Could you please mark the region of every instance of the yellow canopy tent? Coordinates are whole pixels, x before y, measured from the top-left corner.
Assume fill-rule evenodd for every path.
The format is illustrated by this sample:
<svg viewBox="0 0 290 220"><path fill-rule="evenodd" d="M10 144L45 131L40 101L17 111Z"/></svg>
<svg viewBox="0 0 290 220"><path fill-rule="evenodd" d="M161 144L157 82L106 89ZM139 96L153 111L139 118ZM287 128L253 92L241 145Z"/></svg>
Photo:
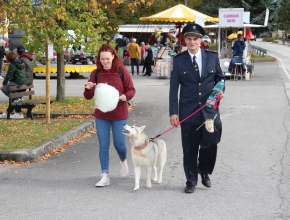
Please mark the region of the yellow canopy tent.
<svg viewBox="0 0 290 220"><path fill-rule="evenodd" d="M166 10L150 16L148 17L141 17L140 20L143 21L153 21L166 22L175 23L178 25L179 33L181 33L181 25L188 22L195 22L200 19L203 19L203 21L206 19L213 19L213 18L190 8L189 8L182 4L179 4L175 6ZM181 39L181 34L179 34L179 35L178 41L180 45Z"/></svg>
<svg viewBox="0 0 290 220"><path fill-rule="evenodd" d="M237 33L233 33L231 34L227 37L229 41L230 40L236 39L238 34L243 34L243 31L238 31Z"/></svg>

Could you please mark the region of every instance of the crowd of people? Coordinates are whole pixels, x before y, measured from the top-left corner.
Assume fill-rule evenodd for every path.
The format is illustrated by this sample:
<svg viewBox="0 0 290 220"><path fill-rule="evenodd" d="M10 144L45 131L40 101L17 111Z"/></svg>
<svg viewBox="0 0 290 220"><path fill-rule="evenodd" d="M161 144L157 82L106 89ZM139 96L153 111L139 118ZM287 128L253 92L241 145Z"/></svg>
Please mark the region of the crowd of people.
<svg viewBox="0 0 290 220"><path fill-rule="evenodd" d="M134 75L135 73L135 65L136 69L137 75L146 76L151 76L152 71L152 67L161 56L160 51L163 46L159 40L156 40L156 43L152 44L141 42L140 47L138 44L136 38L131 37L130 39L125 35L120 32L117 36L115 41L116 45L115 49L116 49L117 53L121 54L120 58L122 58L124 65L131 66L131 74ZM209 43L206 39L200 42L200 48L208 50L209 48ZM141 75L140 72L140 65L143 66Z"/></svg>

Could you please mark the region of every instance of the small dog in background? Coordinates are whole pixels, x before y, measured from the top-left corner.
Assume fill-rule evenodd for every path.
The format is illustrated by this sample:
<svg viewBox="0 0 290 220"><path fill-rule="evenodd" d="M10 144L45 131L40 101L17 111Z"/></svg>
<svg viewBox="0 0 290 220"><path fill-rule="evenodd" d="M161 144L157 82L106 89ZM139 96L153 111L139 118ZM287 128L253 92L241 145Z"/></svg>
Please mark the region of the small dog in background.
<svg viewBox="0 0 290 220"><path fill-rule="evenodd" d="M131 149L132 159L134 167L135 179L135 184L134 191L137 191L139 188L139 184L141 172L141 167L144 166L147 168L147 185L146 183L147 188L151 188L151 172L153 167L153 176L152 180L158 183L162 183L162 179L163 169L166 161L167 153L166 147L166 143L162 140L149 141L148 136L144 132L145 126L139 127L135 126L123 125L124 129L122 133L130 137L130 141L132 145ZM157 170L158 169L159 173L157 176Z"/></svg>

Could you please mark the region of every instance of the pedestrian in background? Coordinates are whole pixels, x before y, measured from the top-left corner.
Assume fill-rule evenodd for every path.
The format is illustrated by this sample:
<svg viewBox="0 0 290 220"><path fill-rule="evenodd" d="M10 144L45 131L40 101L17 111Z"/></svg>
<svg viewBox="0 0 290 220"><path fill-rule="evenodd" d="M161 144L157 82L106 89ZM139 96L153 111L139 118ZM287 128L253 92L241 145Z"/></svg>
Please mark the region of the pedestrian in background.
<svg viewBox="0 0 290 220"><path fill-rule="evenodd" d="M123 60L126 52L127 52L128 48L128 46L130 42L129 38L125 35L123 37L123 54L122 56Z"/></svg>
<svg viewBox="0 0 290 220"><path fill-rule="evenodd" d="M134 65L138 66L137 67L137 75L139 75L139 62L140 50L139 46L136 42L136 38L133 38L131 43L128 46L128 51L130 55L131 63L131 71L133 76L134 74Z"/></svg>
<svg viewBox="0 0 290 220"><path fill-rule="evenodd" d="M215 84L225 79L220 66L218 55L215 51L201 49L200 44L205 33L204 29L199 25L195 23L189 23L183 29L182 33L188 50L180 53L175 56L173 60L173 69L171 73L169 97L169 102L170 122L172 126L176 126L184 119L205 105L214 88ZM211 182L209 176L213 171L215 164L217 152L217 145L220 141L222 129L222 125L218 108L214 109L208 109L207 106L180 124L181 132L183 152L183 163L186 181L185 193L193 193L198 181L198 172L201 176L202 184L207 187L211 187ZM216 116L208 122L211 122L211 129L205 126L206 119L214 114ZM224 95L221 92L221 97Z"/></svg>
<svg viewBox="0 0 290 220"><path fill-rule="evenodd" d="M144 73L143 76L149 76L147 77L151 76L151 69L152 71L151 67L153 59L153 52L151 48L151 45L147 44L146 47L146 52L145 50L146 56L144 61L144 65L146 69L145 75Z"/></svg>
<svg viewBox="0 0 290 220"><path fill-rule="evenodd" d="M144 73L145 67L144 63L145 57L144 58L146 47L146 46L144 42L141 42L141 65L143 65L142 73Z"/></svg>
<svg viewBox="0 0 290 220"><path fill-rule="evenodd" d="M135 94L135 89L130 75L126 67L125 67L113 48L106 44L103 44L99 50L96 62L97 70L92 71L90 75L89 80L85 85L84 97L89 100L93 98L95 94L95 86L99 83L105 83L114 87L119 91L119 101L117 107L113 110L105 113L98 109L95 109L94 114L96 121L96 126L99 143L99 156L101 167L101 180L94 186L102 187L110 184L109 171L109 158L110 136L110 130L112 129L113 142L119 156L121 167L121 175L124 176L128 175L127 157L126 136L122 134L123 126L128 120L128 110L127 103Z"/></svg>
<svg viewBox="0 0 290 220"><path fill-rule="evenodd" d="M117 53L120 54L120 57L123 57L124 51L124 42L122 33L119 33L117 36L115 41L117 45L116 46ZM121 51L118 50L121 49Z"/></svg>
<svg viewBox="0 0 290 220"><path fill-rule="evenodd" d="M4 44L5 46L5 41L2 39L0 39L0 77L1 81L3 79L2 75L3 63L4 65L3 61L5 53L5 48Z"/></svg>

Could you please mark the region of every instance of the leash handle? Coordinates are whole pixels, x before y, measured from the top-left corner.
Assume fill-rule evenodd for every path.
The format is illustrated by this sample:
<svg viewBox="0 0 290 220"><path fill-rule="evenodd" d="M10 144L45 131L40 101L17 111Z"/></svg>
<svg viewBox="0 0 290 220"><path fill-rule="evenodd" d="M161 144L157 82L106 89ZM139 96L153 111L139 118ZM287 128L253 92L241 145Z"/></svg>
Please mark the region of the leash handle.
<svg viewBox="0 0 290 220"><path fill-rule="evenodd" d="M149 142L155 141L153 140L156 139L162 135L177 127L186 120L195 114L199 111L201 110L207 105L213 101L216 100L215 104L214 104L213 108L216 109L219 103L221 98L221 94L220 93L218 94L213 98L207 102L201 107L185 118L176 125L171 127L160 134L157 135L149 139Z"/></svg>

